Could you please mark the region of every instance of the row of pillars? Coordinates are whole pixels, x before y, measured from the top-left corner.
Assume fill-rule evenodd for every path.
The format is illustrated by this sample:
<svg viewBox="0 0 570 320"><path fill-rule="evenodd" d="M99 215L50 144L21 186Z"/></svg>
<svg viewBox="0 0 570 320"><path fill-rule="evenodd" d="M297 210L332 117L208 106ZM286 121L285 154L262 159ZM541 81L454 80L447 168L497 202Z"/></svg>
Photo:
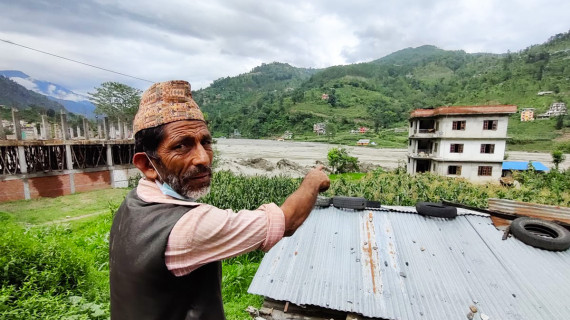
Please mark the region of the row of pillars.
<svg viewBox="0 0 570 320"><path fill-rule="evenodd" d="M101 122L97 121L97 137L104 140L117 139L128 139L130 135L128 128L128 124L118 119L116 128L114 123L110 123L108 118L104 117ZM77 128L77 134L74 135L73 128L69 127L67 121L67 115L62 109L60 116L61 123L59 136L63 140L70 140L74 137L81 137L81 129L79 125ZM41 115L40 134L40 139L44 140L48 140L54 137L58 136L55 131L57 131L57 125L54 126L52 135L52 127L49 123L46 115ZM14 133L17 140L23 140L22 130L20 122L19 111L12 107L12 119L14 126ZM87 118L83 118L82 128L83 130L83 139L88 140L93 137L90 135L92 135ZM3 128L1 114L0 117L0 140L6 140L6 135Z"/></svg>

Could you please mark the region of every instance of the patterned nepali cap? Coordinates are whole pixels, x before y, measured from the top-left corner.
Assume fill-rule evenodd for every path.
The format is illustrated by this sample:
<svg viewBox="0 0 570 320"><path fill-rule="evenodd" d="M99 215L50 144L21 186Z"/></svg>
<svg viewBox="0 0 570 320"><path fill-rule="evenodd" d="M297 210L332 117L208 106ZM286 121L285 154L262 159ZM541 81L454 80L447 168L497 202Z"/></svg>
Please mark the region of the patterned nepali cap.
<svg viewBox="0 0 570 320"><path fill-rule="evenodd" d="M192 99L191 86L187 81L177 80L154 84L142 94L141 100L138 111L133 121L133 131L136 133L141 130L158 126L172 122L182 120L198 120L205 121L202 113L196 102Z"/></svg>

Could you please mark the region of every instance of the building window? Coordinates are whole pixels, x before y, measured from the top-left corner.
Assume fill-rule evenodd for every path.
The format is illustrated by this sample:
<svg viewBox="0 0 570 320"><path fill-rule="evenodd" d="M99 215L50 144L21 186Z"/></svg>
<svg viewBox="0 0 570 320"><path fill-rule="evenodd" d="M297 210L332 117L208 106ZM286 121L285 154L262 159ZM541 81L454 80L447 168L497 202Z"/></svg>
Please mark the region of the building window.
<svg viewBox="0 0 570 320"><path fill-rule="evenodd" d="M498 120L484 120L483 125L483 130L497 130L497 128Z"/></svg>
<svg viewBox="0 0 570 320"><path fill-rule="evenodd" d="M461 166L457 166L453 165L455 166L448 166L448 175L461 175Z"/></svg>
<svg viewBox="0 0 570 320"><path fill-rule="evenodd" d="M463 144L451 144L450 147L450 152L453 153L463 153Z"/></svg>
<svg viewBox="0 0 570 320"><path fill-rule="evenodd" d="M434 148L433 152L436 153L438 148L438 143L436 143L434 144Z"/></svg>
<svg viewBox="0 0 570 320"><path fill-rule="evenodd" d="M479 166L478 169L478 176L491 176L492 174L492 166Z"/></svg>
<svg viewBox="0 0 570 320"><path fill-rule="evenodd" d="M481 144L481 147L480 152L483 153L492 154L494 153L494 149L495 145L493 144Z"/></svg>
<svg viewBox="0 0 570 320"><path fill-rule="evenodd" d="M454 130L465 130L466 121L453 121L452 128Z"/></svg>
<svg viewBox="0 0 570 320"><path fill-rule="evenodd" d="M412 144L412 141L410 139L409 141L409 146L413 145Z"/></svg>
<svg viewBox="0 0 570 320"><path fill-rule="evenodd" d="M413 122L411 120L410 122L410 128L414 127L413 126Z"/></svg>

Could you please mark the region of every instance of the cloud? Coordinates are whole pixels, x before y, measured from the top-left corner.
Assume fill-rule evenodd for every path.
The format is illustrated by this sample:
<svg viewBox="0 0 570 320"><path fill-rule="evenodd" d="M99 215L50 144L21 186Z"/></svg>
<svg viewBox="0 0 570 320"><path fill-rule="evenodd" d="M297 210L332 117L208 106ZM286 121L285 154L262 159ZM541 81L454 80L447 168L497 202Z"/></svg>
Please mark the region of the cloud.
<svg viewBox="0 0 570 320"><path fill-rule="evenodd" d="M0 12L4 13L0 23L0 38L142 79L153 81L188 79L196 89L205 87L218 78L244 73L261 64L277 61L300 67L324 68L329 66L374 60L400 49L430 44L444 49L499 53L518 50L545 41L554 34L568 31L566 12L570 12L570 2L561 0L544 1L534 0L443 0L421 1L412 0L390 1L359 0L271 1L225 1L215 0L201 1L141 0L136 3L110 0L66 0L56 1L36 0L0 1ZM57 83L82 94L92 91L104 81L118 81L145 90L151 83L97 69L0 42L0 69L16 69L26 72L35 78Z"/></svg>
<svg viewBox="0 0 570 320"><path fill-rule="evenodd" d="M15 82L29 90L31 90L35 92L39 92L39 91L36 84L32 81L27 79L17 77L13 77L9 79Z"/></svg>

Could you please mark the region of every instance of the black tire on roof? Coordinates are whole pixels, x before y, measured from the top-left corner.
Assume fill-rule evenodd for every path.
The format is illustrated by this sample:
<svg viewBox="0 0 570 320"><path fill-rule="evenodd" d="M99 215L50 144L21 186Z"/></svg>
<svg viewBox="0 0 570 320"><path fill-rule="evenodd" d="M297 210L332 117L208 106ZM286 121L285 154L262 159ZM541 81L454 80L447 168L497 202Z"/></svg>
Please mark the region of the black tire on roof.
<svg viewBox="0 0 570 320"><path fill-rule="evenodd" d="M416 205L416 211L421 215L426 216L446 218L455 218L457 215L457 208L455 207L444 205L440 203L422 202L418 202Z"/></svg>
<svg viewBox="0 0 570 320"><path fill-rule="evenodd" d="M358 210L362 210L366 208L367 201L365 198L359 197L334 196L332 200L333 206L337 207L338 208L345 208Z"/></svg>
<svg viewBox="0 0 570 320"><path fill-rule="evenodd" d="M510 227L510 232L519 240L526 244L534 247L552 251L563 251L570 248L570 231L559 225L553 222L547 221L541 219L524 217L514 219Z"/></svg>

